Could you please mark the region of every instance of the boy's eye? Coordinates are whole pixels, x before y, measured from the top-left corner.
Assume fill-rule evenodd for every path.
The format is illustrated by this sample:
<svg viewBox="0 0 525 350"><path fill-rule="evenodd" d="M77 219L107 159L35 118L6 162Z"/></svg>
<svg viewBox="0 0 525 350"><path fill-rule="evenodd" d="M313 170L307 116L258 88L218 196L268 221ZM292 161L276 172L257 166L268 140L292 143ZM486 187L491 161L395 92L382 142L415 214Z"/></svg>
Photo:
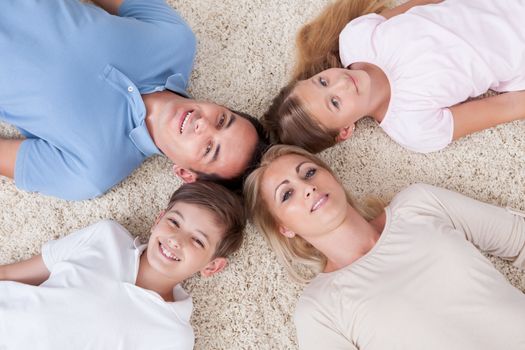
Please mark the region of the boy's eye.
<svg viewBox="0 0 525 350"><path fill-rule="evenodd" d="M328 84L328 83L324 78L320 77L319 78L319 82L322 86L326 87Z"/></svg>
<svg viewBox="0 0 525 350"><path fill-rule="evenodd" d="M170 222L178 228L180 228L180 226L178 222L174 219L170 219L172 218L168 219Z"/></svg>
<svg viewBox="0 0 525 350"><path fill-rule="evenodd" d="M317 169L313 168L310 168L305 174L305 178L308 179L312 177L316 174Z"/></svg>
<svg viewBox="0 0 525 350"><path fill-rule="evenodd" d="M339 101L335 98L331 98L330 103L331 101L331 103L335 108L339 109L340 103L339 105Z"/></svg>
<svg viewBox="0 0 525 350"><path fill-rule="evenodd" d="M194 241L202 248L204 248L204 244L200 239L196 238L194 238Z"/></svg>
<svg viewBox="0 0 525 350"><path fill-rule="evenodd" d="M286 201L287 200L291 197L292 193L292 190L287 190L282 196L282 202Z"/></svg>
<svg viewBox="0 0 525 350"><path fill-rule="evenodd" d="M226 117L225 117L224 113L223 115L221 115L217 124L218 128L222 128L225 122Z"/></svg>

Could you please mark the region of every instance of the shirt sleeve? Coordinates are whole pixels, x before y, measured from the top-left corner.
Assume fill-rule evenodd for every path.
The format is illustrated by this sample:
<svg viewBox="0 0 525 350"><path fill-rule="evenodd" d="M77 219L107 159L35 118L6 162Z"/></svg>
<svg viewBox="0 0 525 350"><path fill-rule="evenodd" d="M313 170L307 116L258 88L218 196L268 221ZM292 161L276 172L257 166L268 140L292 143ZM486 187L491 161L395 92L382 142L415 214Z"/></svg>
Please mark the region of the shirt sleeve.
<svg viewBox="0 0 525 350"><path fill-rule="evenodd" d="M106 191L112 185L103 183L104 178L100 178L93 174L94 169L83 163L81 159L62 151L45 140L34 138L24 140L19 149L15 166L15 174L14 179L17 186L21 189L32 192L39 192L43 194L69 200L81 200L91 198L100 195ZM95 179L100 180L100 183L95 183Z"/></svg>
<svg viewBox="0 0 525 350"><path fill-rule="evenodd" d="M359 17L349 22L341 32L339 38L339 50L341 63L345 67L359 60L376 56L375 55L374 42L373 37L378 25L386 21L384 17L375 13L371 13Z"/></svg>
<svg viewBox="0 0 525 350"><path fill-rule="evenodd" d="M182 24L186 26L185 22L179 14L163 0L125 0L119 8L118 13L121 17L130 17L144 22L153 23L161 23Z"/></svg>
<svg viewBox="0 0 525 350"><path fill-rule="evenodd" d="M337 330L332 322L322 313L320 309L304 299L300 299L296 308L294 316L294 320L296 328L299 349L304 350L316 350L320 349L343 350L358 350L358 348L354 345L342 334Z"/></svg>
<svg viewBox="0 0 525 350"><path fill-rule="evenodd" d="M76 231L68 235L56 240L50 241L44 244L42 248L42 256L44 263L49 271L51 271L54 265L59 262L67 260L73 256L77 256L82 249L88 245L93 236L100 228L100 224L95 224Z"/></svg>
<svg viewBox="0 0 525 350"><path fill-rule="evenodd" d="M402 146L414 152L423 153L435 152L444 148L452 142L453 132L453 119L451 111L447 108L438 108L431 110L417 110L413 111L405 110L387 116L380 125L383 130L396 142Z"/></svg>
<svg viewBox="0 0 525 350"><path fill-rule="evenodd" d="M525 218L517 212L478 201L455 192L428 185L417 185L425 191L435 203L436 212L446 223L451 225L458 231L462 232L467 240L471 242L481 250L493 255L513 262L513 265L525 270Z"/></svg>

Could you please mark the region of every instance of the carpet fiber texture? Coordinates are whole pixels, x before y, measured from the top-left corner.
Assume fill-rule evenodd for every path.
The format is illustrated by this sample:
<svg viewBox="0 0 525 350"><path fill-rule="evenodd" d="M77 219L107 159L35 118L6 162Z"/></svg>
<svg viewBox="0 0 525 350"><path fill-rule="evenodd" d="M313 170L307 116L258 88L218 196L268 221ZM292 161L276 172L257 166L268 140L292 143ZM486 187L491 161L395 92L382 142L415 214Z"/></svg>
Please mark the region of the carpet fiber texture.
<svg viewBox="0 0 525 350"><path fill-rule="evenodd" d="M198 39L198 53L189 89L195 98L211 100L260 117L278 90L288 79L294 56L294 37L298 28L322 8L327 0L255 0L193 1L169 0L170 4L179 11L192 27ZM370 194L389 200L396 193L411 183L422 182L444 187L490 203L525 210L525 122L520 121L493 128L455 142L443 151L427 155L414 154L403 149L392 141L372 121L361 121L354 135L349 141L321 154L358 199ZM207 280L196 276L184 284L193 297L195 306L192 321L196 335L196 349L296 349L295 332L291 316L298 296L302 288L287 277L261 236L252 226L246 230L246 240L240 251L233 256L226 271ZM114 219L145 240L157 214L166 204L170 195L181 183L171 175L170 161L162 157L154 157L147 161L122 183L100 198L78 202L69 202L17 190L12 181L0 177L0 263L13 262L39 253L42 244L105 218ZM514 286L525 292L525 274L499 259L490 259ZM0 123L0 136L17 136L15 128Z"/></svg>

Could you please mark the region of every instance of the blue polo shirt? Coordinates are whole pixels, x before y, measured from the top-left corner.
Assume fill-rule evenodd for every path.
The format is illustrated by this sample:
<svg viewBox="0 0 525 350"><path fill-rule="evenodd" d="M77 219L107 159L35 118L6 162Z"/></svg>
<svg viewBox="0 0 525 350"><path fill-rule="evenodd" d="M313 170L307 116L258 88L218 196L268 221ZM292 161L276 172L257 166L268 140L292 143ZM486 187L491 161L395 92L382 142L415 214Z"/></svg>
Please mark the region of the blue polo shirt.
<svg viewBox="0 0 525 350"><path fill-rule="evenodd" d="M15 166L15 183L19 188L71 200L79 200L98 196L125 178L149 156L160 153L151 138L145 124L145 108L141 95L168 88L184 96L196 49L196 40L191 30L181 17L162 0L125 0L119 9L119 16L113 16L96 6L73 0L2 0L0 15L0 119L16 126L27 138L20 147Z"/></svg>

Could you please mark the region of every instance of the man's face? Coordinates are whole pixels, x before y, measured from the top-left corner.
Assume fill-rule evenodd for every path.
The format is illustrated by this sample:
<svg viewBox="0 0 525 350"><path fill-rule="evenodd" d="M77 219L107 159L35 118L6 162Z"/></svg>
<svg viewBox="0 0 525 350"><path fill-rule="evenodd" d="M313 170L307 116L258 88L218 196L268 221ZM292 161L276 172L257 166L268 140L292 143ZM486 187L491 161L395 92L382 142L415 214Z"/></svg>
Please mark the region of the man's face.
<svg viewBox="0 0 525 350"><path fill-rule="evenodd" d="M175 172L184 180L190 182L196 179L195 171L209 174L214 173L223 178L232 178L241 174L245 169L255 148L258 138L257 132L250 122L222 106L212 103L180 98L174 94L174 99L165 104L159 114L158 123L158 132L156 143L163 153L175 163ZM194 178L188 176L193 174Z"/></svg>

